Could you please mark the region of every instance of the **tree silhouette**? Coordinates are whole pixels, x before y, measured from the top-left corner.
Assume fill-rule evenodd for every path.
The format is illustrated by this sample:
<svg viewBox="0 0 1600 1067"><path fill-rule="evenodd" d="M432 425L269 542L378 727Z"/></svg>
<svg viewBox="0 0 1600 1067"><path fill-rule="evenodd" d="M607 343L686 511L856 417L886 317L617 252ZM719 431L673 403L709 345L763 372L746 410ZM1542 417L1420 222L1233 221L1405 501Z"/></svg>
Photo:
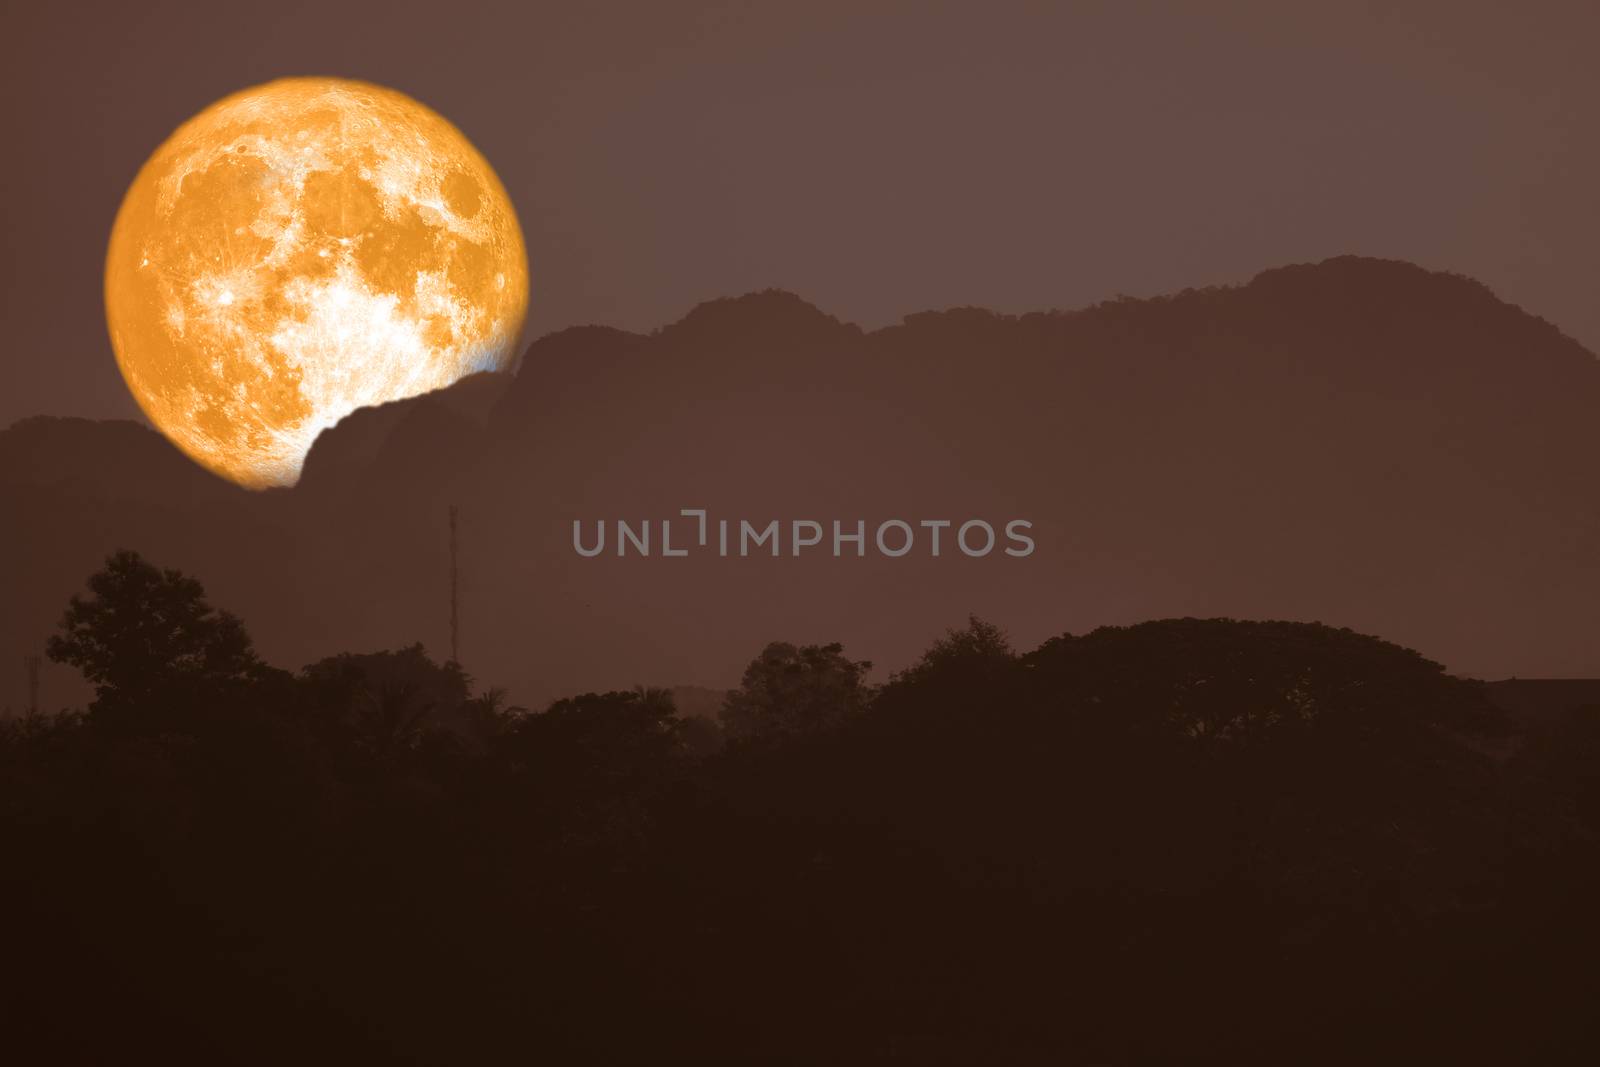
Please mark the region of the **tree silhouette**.
<svg viewBox="0 0 1600 1067"><path fill-rule="evenodd" d="M132 551L123 550L109 556L104 567L89 578L90 597L73 596L59 626L61 632L48 640L47 653L52 660L77 667L97 690L89 710L99 718L137 711L152 712L189 710L260 677L264 669L240 620L228 612L215 609L207 602L201 582L173 569L159 569Z"/></svg>
<svg viewBox="0 0 1600 1067"><path fill-rule="evenodd" d="M1349 1062L1371 1047L1416 1051L1402 1060L1565 1062L1593 1043L1592 992L1578 983L1600 950L1593 900L1600 889L1600 709L1579 707L1507 730L1481 687L1391 642L1317 624L1178 618L1059 637L1018 656L997 626L969 618L876 693L840 645L767 645L721 710L739 744L692 737L668 690L584 693L526 714L417 647L326 657L292 678L258 664L237 621L207 605L197 582L119 553L70 606L51 653L84 669L100 688L94 715L0 721L0 857L6 957L7 1051L47 1047L27 1062L113 1062L129 1048L161 1047L168 1063L214 1062L249 1032L263 1062L282 1062L313 1046L354 1062L498 1062L531 1039L553 1063L745 1063L776 1047L794 1062L1032 1063Z"/></svg>
<svg viewBox="0 0 1600 1067"><path fill-rule="evenodd" d="M523 770L536 769L540 778L617 784L639 778L680 747L680 728L670 690L640 687L635 690L585 694L557 701L542 713L517 716L501 747Z"/></svg>
<svg viewBox="0 0 1600 1067"><path fill-rule="evenodd" d="M933 644L914 665L894 675L890 687L914 687L937 686L949 692L989 686L1009 672L1017 658L1003 630L974 616L969 616L966 627L951 629Z"/></svg>
<svg viewBox="0 0 1600 1067"><path fill-rule="evenodd" d="M841 644L797 646L774 641L745 670L740 687L727 695L719 718L731 737L743 739L804 734L832 726L863 709L871 693L862 678L871 667L870 661L852 661L843 655Z"/></svg>
<svg viewBox="0 0 1600 1067"><path fill-rule="evenodd" d="M342 653L309 665L301 672L324 716L339 718L362 744L376 752L394 752L416 746L428 731L445 731L468 743L479 743L496 728L498 706L485 703L487 696L470 697L471 680L457 663L436 664L419 642L398 650L367 653Z"/></svg>
<svg viewBox="0 0 1600 1067"><path fill-rule="evenodd" d="M678 767L685 750L680 723L669 690L639 687L634 690L584 694L556 701L542 713L519 715L495 742L496 764L506 773L510 787L505 807L528 806L559 815L566 843L608 848L638 840L652 822L646 797Z"/></svg>
<svg viewBox="0 0 1600 1067"><path fill-rule="evenodd" d="M1303 623L1184 618L1099 629L1081 637L1065 635L1050 640L1023 659L1033 690L1054 702L1094 708L1100 718L1118 717L1126 727L1213 742L1255 744L1315 729L1327 745L1334 737L1369 746L1432 742L1440 730L1493 734L1503 729L1500 718L1479 685L1450 677L1440 665L1409 649L1345 629Z"/></svg>

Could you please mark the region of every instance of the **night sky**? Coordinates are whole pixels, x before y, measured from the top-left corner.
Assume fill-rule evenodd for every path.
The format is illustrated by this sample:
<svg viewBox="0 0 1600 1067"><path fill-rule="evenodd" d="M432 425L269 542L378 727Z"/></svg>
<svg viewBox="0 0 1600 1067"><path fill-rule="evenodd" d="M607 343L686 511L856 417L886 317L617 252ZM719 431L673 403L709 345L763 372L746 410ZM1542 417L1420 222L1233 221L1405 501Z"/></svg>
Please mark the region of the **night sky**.
<svg viewBox="0 0 1600 1067"><path fill-rule="evenodd" d="M0 426L31 413L134 416L106 340L100 281L106 239L121 195L145 157L178 124L223 94L282 75L325 74L368 79L406 91L454 120L487 156L513 195L525 230L534 280L529 336L588 321L649 330L707 299L773 286L790 289L846 320L877 327L919 310L971 303L1016 312L1245 280L1263 268L1348 252L1404 259L1473 276L1593 348L1600 348L1600 137L1600 68L1592 62L1600 11L1594 4L1371 3L1306 5L1137 3L676 5L451 3L37 6L6 15L6 275L3 290L10 356L0 363Z"/></svg>

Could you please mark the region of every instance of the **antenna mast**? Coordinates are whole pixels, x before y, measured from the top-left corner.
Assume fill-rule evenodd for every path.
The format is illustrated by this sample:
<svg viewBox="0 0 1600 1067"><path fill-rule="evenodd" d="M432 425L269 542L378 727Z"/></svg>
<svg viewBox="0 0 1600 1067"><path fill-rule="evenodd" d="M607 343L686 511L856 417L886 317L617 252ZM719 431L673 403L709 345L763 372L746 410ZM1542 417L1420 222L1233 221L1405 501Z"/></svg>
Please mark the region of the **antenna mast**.
<svg viewBox="0 0 1600 1067"><path fill-rule="evenodd" d="M455 504L449 506L450 564L450 636L451 662L459 664L459 586L457 522L458 510Z"/></svg>

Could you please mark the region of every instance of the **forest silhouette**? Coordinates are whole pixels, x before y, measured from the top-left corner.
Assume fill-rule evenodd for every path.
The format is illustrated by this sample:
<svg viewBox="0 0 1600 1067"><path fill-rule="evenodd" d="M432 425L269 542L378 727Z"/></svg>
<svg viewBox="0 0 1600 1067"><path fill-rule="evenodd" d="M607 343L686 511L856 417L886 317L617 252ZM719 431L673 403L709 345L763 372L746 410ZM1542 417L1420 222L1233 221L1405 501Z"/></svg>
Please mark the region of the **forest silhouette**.
<svg viewBox="0 0 1600 1067"><path fill-rule="evenodd" d="M716 718L680 715L667 689L583 693L528 711L418 647L328 656L293 674L263 662L241 620L212 605L195 578L118 551L67 605L47 650L95 688L86 711L0 720L0 822L8 1023L0 1048L15 1063L120 1062L141 1048L190 1063L768 1063L1551 1062L1591 1043L1600 858L1600 704L1541 719L1506 714L1487 690L1394 643L1318 624L1178 618L1059 636L1020 652L994 624L970 618L878 687L842 645L775 642L758 649Z"/></svg>
<svg viewBox="0 0 1600 1067"><path fill-rule="evenodd" d="M154 1050L170 1063L985 1064L1564 1062L1593 1047L1600 869L1600 684L1594 682L1600 363L1577 343L1471 281L1401 263L1349 257L1263 272L1247 285L1018 316L960 307L866 332L781 291L710 302L649 335L585 326L538 339L516 375L476 376L440 393L356 413L319 439L295 490L252 494L205 474L145 427L39 417L0 430L0 555L7 577L0 684L10 703L38 673L41 713L0 718L0 1057L20 1063L109 1063ZM1030 558L592 558L572 552L570 522L672 516L690 506L730 518L1028 517L1040 546Z"/></svg>

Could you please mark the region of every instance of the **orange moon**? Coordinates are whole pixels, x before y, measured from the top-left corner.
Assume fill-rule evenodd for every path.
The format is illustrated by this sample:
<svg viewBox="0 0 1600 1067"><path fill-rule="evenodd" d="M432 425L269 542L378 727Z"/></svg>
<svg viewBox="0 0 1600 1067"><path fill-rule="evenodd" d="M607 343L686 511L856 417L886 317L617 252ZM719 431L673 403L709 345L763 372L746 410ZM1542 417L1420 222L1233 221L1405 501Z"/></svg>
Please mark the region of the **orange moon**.
<svg viewBox="0 0 1600 1067"><path fill-rule="evenodd" d="M124 198L112 231L105 272L105 298L112 345L127 385L149 419L186 454L223 477L250 488L293 485L316 435L359 407L410 397L449 385L469 373L507 368L527 310L528 274L522 234L509 198L489 164L457 129L438 114L399 92L358 81L296 77L231 94L183 124L146 162Z"/></svg>

